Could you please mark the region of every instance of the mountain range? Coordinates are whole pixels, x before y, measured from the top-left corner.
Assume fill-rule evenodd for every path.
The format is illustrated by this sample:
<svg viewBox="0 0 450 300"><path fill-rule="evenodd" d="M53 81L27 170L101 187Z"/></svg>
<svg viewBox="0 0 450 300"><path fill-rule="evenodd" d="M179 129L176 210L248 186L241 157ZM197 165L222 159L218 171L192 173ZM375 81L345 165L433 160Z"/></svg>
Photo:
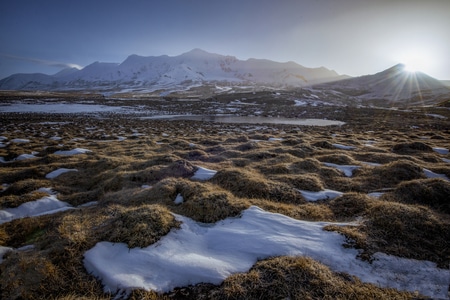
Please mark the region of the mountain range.
<svg viewBox="0 0 450 300"><path fill-rule="evenodd" d="M198 49L176 56L145 56L131 55L121 63L109 63L95 62L80 70L76 69L66 69L54 75L36 74L15 74L4 79L0 80L0 89L7 90L121 90L148 91L169 89L182 86L187 87L200 85L205 83L224 82L236 85L266 85L276 87L298 87L345 78L334 71L322 67L318 68L308 68L293 62L281 63L263 59L256 59L240 60L235 57L211 53Z"/></svg>
<svg viewBox="0 0 450 300"><path fill-rule="evenodd" d="M211 53L198 49L194 49L186 53L176 56L146 56L131 55L121 63L113 63L95 62L80 70L74 68L63 70L53 75L39 74L15 74L0 80L0 90L26 90L65 91L92 91L108 93L133 92L159 92L164 95L174 91L181 91L207 85L228 87L220 91L228 91L234 87L256 89L270 88L275 89L313 89L329 100L343 100L355 103L406 102L410 104L432 104L441 101L450 94L449 88L440 81L420 72L415 73L407 72L403 65L399 64L375 74L356 77L341 75L324 67L308 68L294 62L279 62L263 59L240 60L235 57Z"/></svg>

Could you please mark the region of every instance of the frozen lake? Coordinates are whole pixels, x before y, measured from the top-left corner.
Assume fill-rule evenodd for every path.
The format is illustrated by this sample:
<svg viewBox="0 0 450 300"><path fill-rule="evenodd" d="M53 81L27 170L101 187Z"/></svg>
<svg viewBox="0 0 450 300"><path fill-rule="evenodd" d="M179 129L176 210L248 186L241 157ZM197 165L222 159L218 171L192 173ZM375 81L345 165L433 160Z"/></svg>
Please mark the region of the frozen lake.
<svg viewBox="0 0 450 300"><path fill-rule="evenodd" d="M143 119L164 120L184 120L203 121L207 122L230 123L239 123L262 124L276 124L297 125L318 126L322 126L341 125L345 124L345 122L333 120L321 119L296 119L292 118L270 117L244 116L222 115L157 115L159 116L143 117Z"/></svg>

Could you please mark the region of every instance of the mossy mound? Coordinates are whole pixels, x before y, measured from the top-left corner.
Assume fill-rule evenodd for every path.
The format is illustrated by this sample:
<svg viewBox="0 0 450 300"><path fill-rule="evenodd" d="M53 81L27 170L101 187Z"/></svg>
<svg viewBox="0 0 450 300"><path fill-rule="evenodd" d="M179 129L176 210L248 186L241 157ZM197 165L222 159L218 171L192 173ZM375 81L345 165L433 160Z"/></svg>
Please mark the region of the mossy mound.
<svg viewBox="0 0 450 300"><path fill-rule="evenodd" d="M207 223L212 223L230 217L236 216L243 210L251 206L246 200L237 198L231 193L211 183L197 182L184 179L167 178L157 183L154 187L147 192L142 192L142 195L134 195L134 199L140 203L159 203L166 206L175 213L189 217L197 221ZM178 194L183 197L183 202L179 204L174 202Z"/></svg>
<svg viewBox="0 0 450 300"><path fill-rule="evenodd" d="M414 142L410 143L403 143L395 144L392 149L395 152L401 154L408 154L418 152L431 152L433 151L432 147L422 142Z"/></svg>
<svg viewBox="0 0 450 300"><path fill-rule="evenodd" d="M387 198L393 198L394 200L409 204L417 204L424 205L437 210L438 211L450 214L450 182L439 178L435 178L433 179L422 179L404 182L400 183L392 192L386 195Z"/></svg>
<svg viewBox="0 0 450 300"><path fill-rule="evenodd" d="M347 193L343 195L330 201L328 204L331 209L336 217L336 218L340 220L353 219L356 217L364 215L370 206L371 201L370 197L365 194L357 193Z"/></svg>
<svg viewBox="0 0 450 300"><path fill-rule="evenodd" d="M129 248L139 247L141 248L146 247L154 243L169 232L173 227L179 227L180 222L176 221L174 217L167 208L160 205L142 205L138 207L128 208L117 206L110 207L108 211L115 216L108 222L107 229L104 233L104 239L111 242L126 243Z"/></svg>
<svg viewBox="0 0 450 300"><path fill-rule="evenodd" d="M232 168L219 171L211 180L214 183L227 190L231 191L235 196L243 198L254 198L269 199L277 202L296 203L306 203L299 192L288 185L284 183L275 182L267 179L255 171L252 172L240 169Z"/></svg>
<svg viewBox="0 0 450 300"><path fill-rule="evenodd" d="M220 286L210 290L204 299L356 299L407 299L414 298L413 294L392 289L378 287L372 284L363 283L355 277L331 271L328 267L310 258L304 257L278 257L257 262L248 273L230 275ZM182 289L195 297L204 292L204 284ZM180 290L177 290L170 295L175 298Z"/></svg>
<svg viewBox="0 0 450 300"><path fill-rule="evenodd" d="M367 211L367 220L363 229L368 238L369 248L374 252L379 251L398 256L403 257L421 260L430 260L437 263L439 267L448 268L450 261L450 256L448 250L450 247L450 239L449 222L441 218L429 209L424 207L408 205L394 202L378 202Z"/></svg>

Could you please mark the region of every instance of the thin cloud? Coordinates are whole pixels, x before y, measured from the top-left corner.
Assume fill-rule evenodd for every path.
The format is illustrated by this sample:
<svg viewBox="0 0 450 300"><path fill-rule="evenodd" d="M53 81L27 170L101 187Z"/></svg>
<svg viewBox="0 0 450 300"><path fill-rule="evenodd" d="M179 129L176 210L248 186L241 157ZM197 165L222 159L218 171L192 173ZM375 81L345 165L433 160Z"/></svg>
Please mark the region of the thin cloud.
<svg viewBox="0 0 450 300"><path fill-rule="evenodd" d="M81 66L76 64L53 61L38 59L36 58L24 57L13 55L2 53L0 53L0 56L7 58L12 59L30 62L38 64L43 65L60 68L75 68L80 69L83 67Z"/></svg>

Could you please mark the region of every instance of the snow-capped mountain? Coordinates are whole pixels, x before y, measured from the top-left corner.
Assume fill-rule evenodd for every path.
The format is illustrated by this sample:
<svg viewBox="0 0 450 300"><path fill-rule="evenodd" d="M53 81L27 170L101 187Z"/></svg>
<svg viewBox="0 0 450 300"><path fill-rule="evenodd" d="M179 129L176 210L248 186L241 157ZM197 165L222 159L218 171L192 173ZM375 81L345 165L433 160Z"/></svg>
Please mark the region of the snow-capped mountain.
<svg viewBox="0 0 450 300"><path fill-rule="evenodd" d="M362 101L370 101L374 103L385 101L409 104L433 104L440 99L449 95L450 91L442 82L421 72L414 73L406 71L404 64L399 64L380 72L372 75L368 75L320 84L314 87L319 89L338 92L343 95Z"/></svg>
<svg viewBox="0 0 450 300"><path fill-rule="evenodd" d="M0 89L9 90L124 90L155 90L194 86L207 83L222 82L238 85L263 85L277 87L299 87L336 80L342 77L334 71L322 67L318 68L308 68L293 62L282 63L261 59L240 60L235 57L209 53L198 48L178 56L151 56L147 57L132 55L121 63L107 63L95 62L80 70L72 69L64 70L54 75L34 74L14 74L0 81Z"/></svg>

